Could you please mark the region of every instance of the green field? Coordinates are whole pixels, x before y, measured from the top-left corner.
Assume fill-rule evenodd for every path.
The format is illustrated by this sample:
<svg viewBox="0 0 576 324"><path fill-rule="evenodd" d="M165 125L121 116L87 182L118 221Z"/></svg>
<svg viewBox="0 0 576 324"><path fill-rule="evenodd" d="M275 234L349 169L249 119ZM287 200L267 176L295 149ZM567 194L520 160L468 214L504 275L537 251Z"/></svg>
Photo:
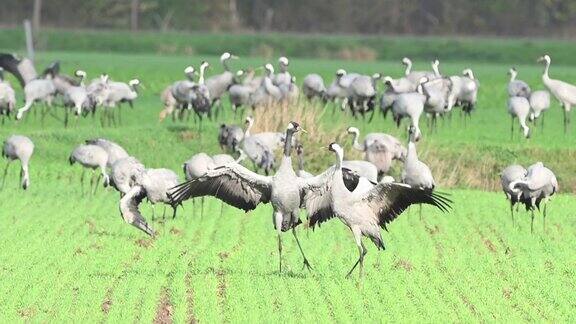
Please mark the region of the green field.
<svg viewBox="0 0 576 324"><path fill-rule="evenodd" d="M299 227L301 240L314 271L303 270L297 246L289 234L284 236L285 272L278 274L275 232L272 227L270 206L263 206L247 214L227 206L220 217L220 202L208 198L203 217L188 202L178 218L151 221L152 208L144 201L142 211L160 235L152 240L122 221L118 209L118 193L100 188L95 196L83 193L79 185L80 166L69 167L67 159L73 147L89 137L106 137L121 144L150 168L165 167L181 172L181 164L196 152L219 153L215 133L221 121L208 123L200 134L192 122L158 121L160 91L169 83L182 77L183 67L207 59L216 66L211 72L220 71L216 57L66 52L39 53L39 66L59 58L66 73L82 67L91 78L105 71L118 81L138 77L146 87L133 110L124 107L122 126L102 129L97 121L84 119L65 130L61 122L49 116L43 123L31 113L21 124L9 120L0 129L2 139L13 133L26 134L37 144L31 164L31 187L25 192L18 188L18 166L12 165L1 196L0 220L0 317L3 321L64 322L149 322L156 320L219 322L273 321L304 322L455 321L575 321L576 281L574 243L576 236L576 205L573 194L576 190L576 131L574 123L566 136L562 129L562 112L556 102L547 114L543 132L537 126L530 141L522 139L519 131L510 139L505 90L509 65L455 61L442 62L441 69L445 74L459 73L464 67L471 67L482 84L478 108L466 125L456 112L451 122L440 123L439 132L430 134L422 119L424 137L419 147L420 157L430 164L442 191L449 192L455 204L451 213L443 214L426 207L421 221L415 208L408 211L392 224L384 235L387 250L379 253L369 242L364 279L343 277L358 255L350 232L336 219L313 231ZM546 231L538 214L534 234L530 234L530 214L520 211L513 226L503 194L498 191L498 171L512 161L526 165L541 160L557 173L561 192L550 202ZM336 68L368 73L377 72L398 76L403 71L398 61L354 62L304 59L292 59L291 67L299 82L307 72L321 73L329 83ZM404 137L404 131L378 115L371 124L339 114L333 116L329 107L319 125L302 125L341 133L350 123L365 132L382 131ZM517 66L521 78L541 89L541 67L535 64ZM557 78L576 81L576 68L553 64L551 74ZM311 171L318 172L331 164L333 157L327 154L306 164ZM264 63L263 59L243 57L234 67L256 66ZM315 143L313 139L304 139L310 150L328 143ZM418 69L428 68L428 63L416 62ZM233 122L230 111L224 120ZM162 206L156 206L157 215L162 213Z"/></svg>

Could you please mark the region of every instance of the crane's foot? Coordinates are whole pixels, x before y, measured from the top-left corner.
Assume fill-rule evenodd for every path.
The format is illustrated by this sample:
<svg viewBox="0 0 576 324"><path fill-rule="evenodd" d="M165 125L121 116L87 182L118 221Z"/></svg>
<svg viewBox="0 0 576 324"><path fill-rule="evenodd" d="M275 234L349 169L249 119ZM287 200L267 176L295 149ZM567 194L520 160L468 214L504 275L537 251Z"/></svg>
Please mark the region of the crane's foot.
<svg viewBox="0 0 576 324"><path fill-rule="evenodd" d="M303 265L302 271L303 270L305 269L303 268L307 268L310 271L312 271L312 268L310 264L306 258L304 258Z"/></svg>

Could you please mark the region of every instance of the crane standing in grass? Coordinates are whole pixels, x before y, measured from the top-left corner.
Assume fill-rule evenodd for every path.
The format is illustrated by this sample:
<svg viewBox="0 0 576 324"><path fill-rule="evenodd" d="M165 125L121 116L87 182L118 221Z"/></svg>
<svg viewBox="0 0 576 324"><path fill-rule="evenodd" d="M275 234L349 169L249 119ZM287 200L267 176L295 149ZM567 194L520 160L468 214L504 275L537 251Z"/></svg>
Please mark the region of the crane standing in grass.
<svg viewBox="0 0 576 324"><path fill-rule="evenodd" d="M34 151L34 144L28 137L19 135L11 135L4 143L2 155L9 160L5 168L2 183L2 189L4 186L9 166L13 160L20 160L21 164L21 170L20 175L22 188L25 190L30 186L29 163L31 157Z"/></svg>
<svg viewBox="0 0 576 324"><path fill-rule="evenodd" d="M514 224L514 206L519 203L521 203L522 193L521 189L515 188L510 188L510 184L515 181L522 180L526 176L527 172L525 168L519 165L511 165L504 169L501 173L501 183L503 191L507 198L510 202L510 209L512 221Z"/></svg>
<svg viewBox="0 0 576 324"><path fill-rule="evenodd" d="M290 154L292 149L292 136L303 129L295 122L290 122L286 130L286 138L282 162L278 170L274 176L262 176L251 171L236 163L227 164L210 170L200 177L186 182L174 188L170 194L173 206L190 198L211 195L233 206L247 211L255 209L259 203L271 203L273 208L273 223L278 235L279 268L282 272L282 244L281 233L286 231L291 230L298 245L304 261L304 266L312 269L304 254L296 233L296 228L301 222L299 218L299 211L301 204L301 188L296 174L293 168Z"/></svg>
<svg viewBox="0 0 576 324"><path fill-rule="evenodd" d="M544 55L538 59L538 62L542 62L546 65L542 76L542 80L544 84L550 91L555 98L560 102L563 107L564 117L564 131L567 132L570 121L570 113L572 106L576 105L576 87L575 85L559 80L549 78L549 70L551 62L551 59L549 55Z"/></svg>
<svg viewBox="0 0 576 324"><path fill-rule="evenodd" d="M309 222L311 227L322 224L335 216L341 220L352 232L359 251L359 258L345 277L349 277L358 264L360 265L359 275L362 276L364 260L367 250L362 241L362 236L369 237L378 249L386 249L381 235L381 228L386 229L386 224L391 222L395 219L409 206L416 203L424 203L433 205L444 211L449 210L451 201L444 196L419 188L412 187L404 184L385 182L372 186L366 186L358 184L357 189L350 190L345 184L342 165L344 151L337 143L331 143L327 148L336 154L336 165L317 177L303 180L309 185L304 189L306 193L304 199L309 216ZM361 177L358 181L366 180Z"/></svg>
<svg viewBox="0 0 576 324"><path fill-rule="evenodd" d="M93 194L96 192L99 178L103 177L103 186L107 187L110 182L106 169L108 161L108 153L102 148L99 146L90 144L88 145L79 145L74 149L69 157L69 163L72 165L77 162L83 167L80 183L83 191L84 174L87 168L92 170L92 175L90 179L90 192L94 181L94 170L98 168L101 170L93 190Z"/></svg>

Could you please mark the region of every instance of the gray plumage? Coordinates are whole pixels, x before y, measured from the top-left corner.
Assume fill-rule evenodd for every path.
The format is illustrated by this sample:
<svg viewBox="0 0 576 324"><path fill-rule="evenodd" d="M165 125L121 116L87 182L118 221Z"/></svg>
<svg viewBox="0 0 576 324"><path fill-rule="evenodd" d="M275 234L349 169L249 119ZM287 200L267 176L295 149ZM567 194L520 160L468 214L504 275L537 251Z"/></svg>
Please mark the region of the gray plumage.
<svg viewBox="0 0 576 324"><path fill-rule="evenodd" d="M110 180L106 170L108 163L108 153L101 147L96 145L90 144L84 144L76 147L72 152L69 158L69 163L72 165L77 162L85 168L92 169L93 171L98 168L100 169L100 175L103 179L103 183L104 187L108 186ZM82 175L82 179L83 181L84 169Z"/></svg>
<svg viewBox="0 0 576 324"><path fill-rule="evenodd" d="M24 113L28 111L32 106L35 102L40 101L44 102L50 106L52 102L53 98L56 93L56 88L52 80L53 76L52 74L48 74L45 79L36 79L32 80L26 84L24 88L25 104L22 108L18 109L16 119L18 120L22 119Z"/></svg>
<svg viewBox="0 0 576 324"><path fill-rule="evenodd" d="M12 54L0 53L0 66L6 71L14 75L18 80L22 88L31 81L37 78L38 76L32 61L26 57L21 59Z"/></svg>
<svg viewBox="0 0 576 324"><path fill-rule="evenodd" d="M529 100L531 111L531 120L536 119L540 117L543 112L549 109L550 105L550 93L545 90L539 90L537 91L533 91L530 95Z"/></svg>
<svg viewBox="0 0 576 324"><path fill-rule="evenodd" d="M104 149L108 155L108 159L107 166L111 167L117 160L129 157L129 155L124 148L123 148L118 144L112 141L102 138L96 138L94 139L89 139L84 142L87 144L91 144L96 145Z"/></svg>
<svg viewBox="0 0 576 324"><path fill-rule="evenodd" d="M30 186L29 163L34 150L34 144L28 137L20 135L11 135L4 143L2 153L3 157L7 158L8 162L4 171L3 184L4 186L9 165L13 160L20 160L21 164L21 170L20 175L22 188L25 190Z"/></svg>
<svg viewBox="0 0 576 324"><path fill-rule="evenodd" d="M522 179L513 181L509 184L509 189L519 189L522 193L520 202L524 203L526 210L531 210L531 230L533 233L534 209L540 209L541 204L544 204L543 215L543 226L545 226L546 210L547 203L549 200L559 189L558 183L555 175L550 169L544 166L542 162L538 162L529 167L528 167L526 176Z"/></svg>
<svg viewBox="0 0 576 324"><path fill-rule="evenodd" d="M549 70L551 62L551 56L545 55L537 60L540 62L544 62L545 66L544 72L542 76L542 80L544 84L555 98L562 104L564 112L564 131L566 132L568 128L568 124L570 123L570 112L572 106L576 105L576 87L575 85L559 80L549 78Z"/></svg>
<svg viewBox="0 0 576 324"><path fill-rule="evenodd" d="M0 114L9 116L15 109L16 105L16 99L15 92L11 85L8 81L4 80L3 70L0 66Z"/></svg>
<svg viewBox="0 0 576 324"><path fill-rule="evenodd" d="M349 87L349 96L348 103L354 115L357 111L362 114L373 109L373 105L377 94L377 88L376 83L381 77L380 73L376 73L372 76L360 75L353 79Z"/></svg>
<svg viewBox="0 0 576 324"><path fill-rule="evenodd" d="M410 128L409 137L408 150L404 165L404 169L401 176L402 182L414 188L417 188L428 191L433 191L435 187L435 182L429 167L423 162L418 159L417 151L414 139L414 129Z"/></svg>
<svg viewBox="0 0 576 324"><path fill-rule="evenodd" d="M299 131L300 127L297 123L291 122L286 131L286 143L282 163L274 176L262 176L251 171L236 163L228 164L209 171L200 177L182 184L172 190L170 194L173 206L189 198L204 196L213 196L235 207L247 211L252 210L261 203L271 203L274 210L273 215L274 226L277 232L280 263L280 272L282 268L281 261L282 246L280 233L291 229L296 240L300 246L296 234L295 227L300 224L299 211L301 204L301 187L296 174L293 169L290 155L291 147L291 139L294 133ZM301 249L305 266L310 266Z"/></svg>
<svg viewBox="0 0 576 324"><path fill-rule="evenodd" d="M513 136L514 128L514 119L517 118L521 127L521 129L525 138L530 138L530 129L527 125L527 120L530 114L530 104L528 100L524 97L510 97L508 100L508 113L510 114L512 123L511 124L511 137Z"/></svg>
<svg viewBox="0 0 576 324"><path fill-rule="evenodd" d="M220 61L225 71L206 79L205 83L209 91L211 99L213 103L220 100L221 98L235 82L235 77L234 73L230 71L228 64L228 60L236 57L225 51L220 57Z"/></svg>
<svg viewBox="0 0 576 324"><path fill-rule="evenodd" d="M183 169L185 176L185 180L191 180L196 179L202 176L209 170L214 169L214 162L212 158L208 154L204 153L199 153L194 155L188 160L183 164Z"/></svg>
<svg viewBox="0 0 576 324"><path fill-rule="evenodd" d="M309 217L309 225L313 227L318 226L334 217L339 218L352 232L359 251L359 258L347 275L348 277L359 263L361 277L363 269L363 263L367 250L362 242L362 235L371 239L378 249L385 249L381 233L381 228L386 229L386 225L394 220L408 207L412 204L425 203L433 205L444 211L449 210L451 201L443 196L424 190L397 183L380 183L373 186L358 185L351 193L344 181L342 164L343 158L343 150L337 143L331 143L328 148L336 154L336 165L317 177L309 179L303 179L306 183L304 200Z"/></svg>
<svg viewBox="0 0 576 324"><path fill-rule="evenodd" d="M221 149L225 149L230 152L235 152L238 145L244 138L244 131L241 127L237 125L233 125L221 124L218 135L218 142Z"/></svg>
<svg viewBox="0 0 576 324"><path fill-rule="evenodd" d="M455 82L454 78L449 78L452 82L452 89L449 96L447 110L450 111L454 105L459 105L466 114L470 114L474 110L476 106L478 93L480 85L478 79L475 78L472 69L466 69L462 71L463 76L458 76L458 82Z"/></svg>
<svg viewBox="0 0 576 324"><path fill-rule="evenodd" d="M126 195L132 187L138 183L138 179L146 169L142 163L133 157L127 157L116 160L111 166L110 179L110 183L114 188L120 192L121 196Z"/></svg>
<svg viewBox="0 0 576 324"><path fill-rule="evenodd" d="M104 105L108 107L115 107L121 103L127 102L131 107L134 101L138 98L138 86L140 85L140 81L137 79L131 79L128 83L112 81L108 81L108 87L107 96L104 101Z"/></svg>
<svg viewBox="0 0 576 324"><path fill-rule="evenodd" d="M359 141L360 131L355 127L350 127L346 130L348 134L353 136L353 148L364 153L365 160L370 162L377 167L379 174L384 174L389 172L393 160L404 160L406 153L406 149L397 138L385 133L370 133L365 136L362 142Z"/></svg>
<svg viewBox="0 0 576 324"><path fill-rule="evenodd" d="M313 73L314 74L309 74L303 79L302 90L303 94L305 95L307 99L311 100L314 98L325 99L327 90L323 79L320 75Z"/></svg>
<svg viewBox="0 0 576 324"><path fill-rule="evenodd" d="M285 102L295 102L299 97L299 89L297 85L296 84L296 79L293 75L292 78L290 82L288 83L283 83L278 86L282 94L282 100Z"/></svg>
<svg viewBox="0 0 576 324"><path fill-rule="evenodd" d="M278 59L279 70L280 71L272 76L273 84L279 87L282 85L291 85L293 76L289 73L288 69L289 65L289 60L285 57L283 56Z"/></svg>
<svg viewBox="0 0 576 324"><path fill-rule="evenodd" d="M402 60L402 64L406 66L405 73L405 80L409 81L412 85L412 89L403 92L411 92L416 91L416 88L423 77L425 77L430 80L431 80L437 77L434 71L412 71L412 62L409 58L405 57ZM433 67L436 62L437 60L433 62ZM402 83L406 82L403 79L401 82Z"/></svg>
<svg viewBox="0 0 576 324"><path fill-rule="evenodd" d="M521 80L516 79L518 73L515 68L511 68L508 73L510 76L510 80L507 87L508 95L511 97L520 97L529 98L531 91L530 86L525 82Z"/></svg>
<svg viewBox="0 0 576 324"><path fill-rule="evenodd" d="M145 197L153 204L160 203L171 204L168 195L169 190L178 184L179 180L177 174L171 170L167 169L145 169L136 180L134 184L124 196L120 199L119 208L123 219L127 222L151 236L155 235L155 231L149 226L139 210L139 205ZM174 210L174 218L176 214L176 206L173 206Z"/></svg>
<svg viewBox="0 0 576 324"><path fill-rule="evenodd" d="M250 98L251 104L254 107L270 105L272 103L282 100L283 96L281 89L275 85L272 79L274 74L274 69L272 65L268 63L265 66L266 73L261 82L260 86L256 91L252 93Z"/></svg>
<svg viewBox="0 0 576 324"><path fill-rule="evenodd" d="M415 140L418 141L421 137L421 132L419 128L419 120L424 110L424 105L426 101L426 97L422 93L422 85L420 84L417 92L400 93L394 102L392 108L393 117L398 127L399 127L402 119L407 117L410 118L410 124L415 130Z"/></svg>
<svg viewBox="0 0 576 324"><path fill-rule="evenodd" d="M510 185L512 182L524 179L528 171L523 166L517 165L510 165L503 170L500 175L502 189L506 197L510 202L510 208L512 220L514 223L514 213L513 208L517 203L521 202L522 195L522 191L517 188L511 188Z"/></svg>

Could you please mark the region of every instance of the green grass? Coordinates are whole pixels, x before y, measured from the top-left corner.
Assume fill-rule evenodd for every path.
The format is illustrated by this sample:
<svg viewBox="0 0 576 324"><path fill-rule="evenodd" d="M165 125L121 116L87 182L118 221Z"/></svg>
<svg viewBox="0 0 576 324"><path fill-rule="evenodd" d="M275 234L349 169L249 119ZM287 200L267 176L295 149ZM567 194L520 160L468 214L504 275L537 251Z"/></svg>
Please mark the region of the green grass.
<svg viewBox="0 0 576 324"><path fill-rule="evenodd" d="M576 45L569 40L553 39L513 39L489 37L464 38L460 37L372 36L348 35L310 35L273 33L269 34L251 34L247 33L233 34L201 32L190 33L180 32L169 32L160 34L156 32L142 32L136 33L118 30L73 30L43 29L37 36L36 45L40 50L84 52L149 53L187 55L220 55L225 50L242 56L253 55L286 55L290 57L325 58L337 58L350 53L357 59L399 60L405 56L418 60L431 60L437 57L447 60L470 61L517 64L526 64L534 62L536 58L546 53L550 54L557 63L574 64L576 60L572 54L576 49ZM0 47L12 50L22 50L25 45L23 29L0 29Z"/></svg>
<svg viewBox="0 0 576 324"><path fill-rule="evenodd" d="M447 215L426 207L421 221L415 208L405 213L383 233L387 250L379 253L369 241L364 280L343 278L358 254L348 229L336 219L313 231L300 228L301 241L315 271L301 270L301 261L296 244L289 234L284 236L284 272L278 275L275 231L272 227L270 206L262 206L247 215L228 206L220 217L220 202L208 198L203 217L188 202L178 218L150 222L160 235L153 241L122 221L118 211L118 193L100 188L95 196L83 194L79 185L80 166L69 167L66 159L73 147L89 137L102 136L117 141L149 167L167 167L179 172L181 163L197 152L218 153L215 133L220 121L205 124L205 132L199 135L192 123L156 121L161 106L158 93L173 80L181 78L182 67L207 59L217 67L215 56L199 57L51 52L39 55L40 66L58 57L67 73L81 67L92 77L108 71L114 79L125 80L138 76L146 87L134 110L123 108L123 127L103 128L90 119L82 119L74 126L64 130L60 122L50 117L43 123L31 113L21 124L8 121L0 130L2 139L13 133L29 135L37 146L31 165L31 187L26 193L18 188L18 166L12 166L0 198L0 246L0 316L5 322L24 321L150 322L165 312L175 321L232 322L257 322L444 321L574 321L575 293L573 244L576 232L574 195L564 193L576 191L575 130L564 136L561 126L561 111L556 103L547 114L544 132L535 129L532 140L521 140L519 131L511 141L505 103L506 64L453 62L441 65L444 73L453 74L470 65L482 83L478 109L465 127L456 113L451 124L442 125L437 133L429 134L425 125L420 158L430 162L442 190L451 193L455 209ZM503 194L482 189L496 189L500 167L512 162L529 164L541 159L558 174L562 193L550 201L546 232L539 214L531 236L529 214L520 211L513 226ZM398 62L351 62L304 59L293 59L290 67L299 80L309 71L321 73L328 81L339 66L357 72L381 72L397 76L402 70ZM364 131L384 131L403 137L405 133L377 115L371 124L327 111L321 124L303 127L345 128L349 122ZM535 64L518 66L522 78L539 89L541 68ZM551 73L559 78L576 80L576 68L554 65ZM327 167L333 158L329 156L307 164L315 172ZM265 61L255 58L242 58L235 66L260 65ZM152 209L144 202L141 209L149 221ZM163 206L156 206L156 214L162 214ZM233 121L229 112L226 121Z"/></svg>

